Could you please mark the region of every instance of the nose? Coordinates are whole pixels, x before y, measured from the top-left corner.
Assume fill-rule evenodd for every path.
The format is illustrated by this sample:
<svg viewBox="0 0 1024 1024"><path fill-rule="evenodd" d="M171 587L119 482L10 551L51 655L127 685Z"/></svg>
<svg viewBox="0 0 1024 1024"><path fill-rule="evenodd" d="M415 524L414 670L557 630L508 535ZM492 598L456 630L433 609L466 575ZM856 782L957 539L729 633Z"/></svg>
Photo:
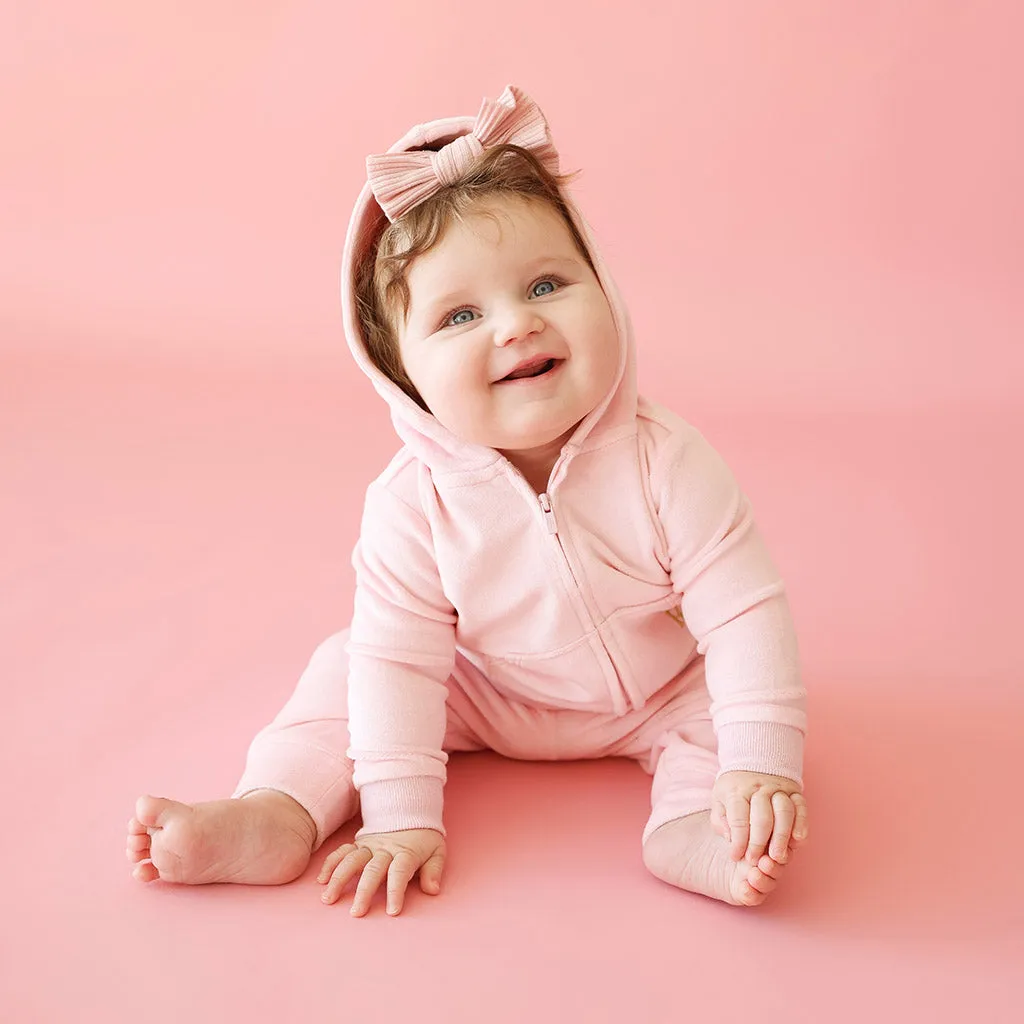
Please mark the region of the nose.
<svg viewBox="0 0 1024 1024"><path fill-rule="evenodd" d="M497 347L504 347L510 343L525 339L533 334L540 333L544 330L544 322L535 309L523 304L516 304L503 311L496 325L494 336L494 342Z"/></svg>

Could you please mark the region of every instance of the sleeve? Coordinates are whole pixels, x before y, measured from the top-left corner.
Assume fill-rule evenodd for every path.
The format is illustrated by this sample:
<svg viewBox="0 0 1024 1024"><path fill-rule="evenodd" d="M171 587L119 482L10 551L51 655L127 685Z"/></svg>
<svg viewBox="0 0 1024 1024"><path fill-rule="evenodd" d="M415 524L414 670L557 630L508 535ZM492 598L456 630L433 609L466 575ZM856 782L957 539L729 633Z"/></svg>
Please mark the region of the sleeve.
<svg viewBox="0 0 1024 1024"><path fill-rule="evenodd" d="M377 481L367 492L359 538L351 560L356 574L355 604L349 644L349 756L354 763L353 782L360 795L363 824L359 834L397 831L412 828L433 828L443 833L442 812L447 756L442 749L446 727L447 680L454 665L456 612L444 595L436 563L429 526L424 516Z"/></svg>
<svg viewBox="0 0 1024 1024"><path fill-rule="evenodd" d="M705 676L712 701L710 710L719 745L720 775L734 769L788 777L802 786L803 748L807 725L806 692L802 684L795 630L784 586L753 519L751 506L725 462L695 428L675 429L651 464L651 490L668 554L673 588L681 597L681 613L705 660Z"/></svg>

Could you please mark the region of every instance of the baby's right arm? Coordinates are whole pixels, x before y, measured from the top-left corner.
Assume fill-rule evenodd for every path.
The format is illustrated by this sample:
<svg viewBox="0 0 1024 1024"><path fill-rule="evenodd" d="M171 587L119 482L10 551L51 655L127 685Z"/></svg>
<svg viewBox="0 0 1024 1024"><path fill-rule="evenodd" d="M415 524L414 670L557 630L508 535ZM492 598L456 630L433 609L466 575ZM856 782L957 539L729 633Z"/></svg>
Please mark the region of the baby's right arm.
<svg viewBox="0 0 1024 1024"><path fill-rule="evenodd" d="M363 851L346 867L359 862L365 876L358 892L374 892L385 872L404 880L401 889L422 865L421 884L439 877L443 854L443 795L447 758L443 750L446 721L447 680L454 666L456 612L445 596L438 573L429 524L418 507L395 492L402 482L387 474L368 488L359 541L352 556L356 577L355 607L349 644L349 757L354 761L354 782L360 796L363 826L356 838L356 847L375 856L367 863ZM395 840L394 836L414 834L419 838Z"/></svg>

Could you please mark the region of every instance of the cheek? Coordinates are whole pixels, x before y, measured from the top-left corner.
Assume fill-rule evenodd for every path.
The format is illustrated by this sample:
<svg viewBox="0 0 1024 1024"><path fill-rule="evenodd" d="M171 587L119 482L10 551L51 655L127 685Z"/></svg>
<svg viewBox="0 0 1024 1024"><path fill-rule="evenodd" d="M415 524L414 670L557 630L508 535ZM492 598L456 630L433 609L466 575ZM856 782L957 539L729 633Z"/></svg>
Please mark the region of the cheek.
<svg viewBox="0 0 1024 1024"><path fill-rule="evenodd" d="M431 389L453 407L464 406L471 401L481 380L486 378L486 366L477 353L468 347L464 349L454 348L431 366L429 372Z"/></svg>
<svg viewBox="0 0 1024 1024"><path fill-rule="evenodd" d="M595 363L601 365L609 361L617 364L618 354L618 335L613 321L609 313L601 312L595 312L588 317L587 322L583 327L587 337L592 340L592 357Z"/></svg>
<svg viewBox="0 0 1024 1024"><path fill-rule="evenodd" d="M470 383L478 383L482 380L486 380L489 369L487 347L481 344L468 343L462 346L454 347L448 355L446 362L446 372L450 379L463 385Z"/></svg>

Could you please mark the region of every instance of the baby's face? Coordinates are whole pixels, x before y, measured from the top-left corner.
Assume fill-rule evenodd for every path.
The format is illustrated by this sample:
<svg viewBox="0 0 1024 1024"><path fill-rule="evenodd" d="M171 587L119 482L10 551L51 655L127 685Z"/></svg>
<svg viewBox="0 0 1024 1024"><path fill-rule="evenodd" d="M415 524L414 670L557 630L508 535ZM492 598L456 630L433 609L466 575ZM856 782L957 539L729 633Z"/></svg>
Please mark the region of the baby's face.
<svg viewBox="0 0 1024 1024"><path fill-rule="evenodd" d="M461 439L507 451L527 451L563 438L601 401L614 381L619 356L617 335L608 301L595 275L577 249L570 232L558 213L542 202L497 197L482 204L462 222L454 222L434 249L414 261L407 274L410 297L409 315L399 332L399 346L406 372L435 417ZM526 362L553 361L547 371L529 379L507 380L508 375Z"/></svg>

